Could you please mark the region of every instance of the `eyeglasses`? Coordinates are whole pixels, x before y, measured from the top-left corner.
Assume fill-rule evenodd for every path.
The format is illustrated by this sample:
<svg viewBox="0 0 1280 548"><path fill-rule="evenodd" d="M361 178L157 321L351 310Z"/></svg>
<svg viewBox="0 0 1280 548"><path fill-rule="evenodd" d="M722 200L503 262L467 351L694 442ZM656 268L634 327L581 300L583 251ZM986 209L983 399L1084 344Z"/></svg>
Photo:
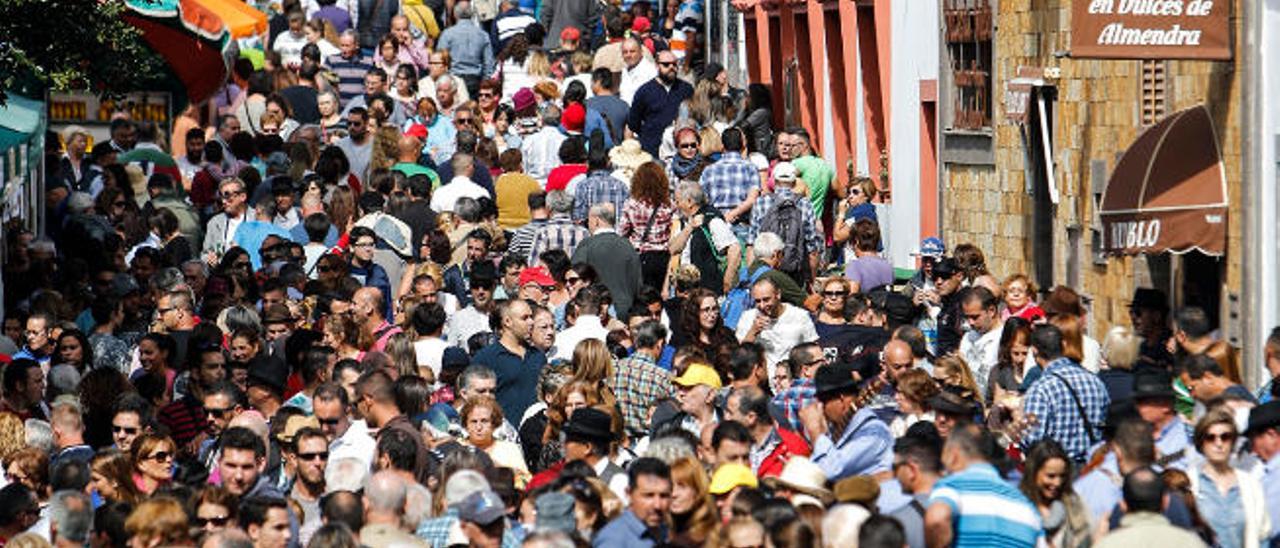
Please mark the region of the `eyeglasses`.
<svg viewBox="0 0 1280 548"><path fill-rule="evenodd" d="M173 456L170 452L164 451L159 451L148 456L146 460L152 460L158 462L163 462L171 460Z"/></svg>
<svg viewBox="0 0 1280 548"><path fill-rule="evenodd" d="M309 461L316 460L327 461L329 457L329 454L326 450L325 452L305 453L298 453L298 458L303 461Z"/></svg>
<svg viewBox="0 0 1280 548"><path fill-rule="evenodd" d="M1204 435L1204 441L1208 443L1216 443L1220 442L1225 443L1233 443L1237 437L1237 434L1233 432L1225 432L1221 433L1208 433Z"/></svg>
<svg viewBox="0 0 1280 548"><path fill-rule="evenodd" d="M112 433L123 433L129 435L133 435L139 432L139 428L135 427L124 427L120 426L112 425Z"/></svg>
<svg viewBox="0 0 1280 548"><path fill-rule="evenodd" d="M195 520L200 527L205 527L209 525L212 525L216 527L224 527L229 521L229 516L221 516L219 517L197 517Z"/></svg>

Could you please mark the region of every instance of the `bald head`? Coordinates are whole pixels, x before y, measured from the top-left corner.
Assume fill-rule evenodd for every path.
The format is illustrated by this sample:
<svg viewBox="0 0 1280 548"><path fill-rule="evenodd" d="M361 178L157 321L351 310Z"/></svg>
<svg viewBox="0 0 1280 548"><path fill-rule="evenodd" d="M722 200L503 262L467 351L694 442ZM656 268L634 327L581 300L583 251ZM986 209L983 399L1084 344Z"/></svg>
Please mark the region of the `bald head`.
<svg viewBox="0 0 1280 548"><path fill-rule="evenodd" d="M352 301L358 312L360 312L364 315L376 314L380 316L383 302L383 296L380 290L375 287L362 287L354 293Z"/></svg>
<svg viewBox="0 0 1280 548"><path fill-rule="evenodd" d="M242 427L248 429L263 440L264 444L269 447L269 428L267 423L262 414L256 411L247 411L239 414L232 418L228 425L228 429L238 427Z"/></svg>
<svg viewBox="0 0 1280 548"><path fill-rule="evenodd" d="M420 157L422 145L420 140L416 137L408 135L402 135L399 139L397 144L398 150L398 160L401 162L416 163Z"/></svg>
<svg viewBox="0 0 1280 548"><path fill-rule="evenodd" d="M914 366L914 357L910 347L906 342L897 339L893 339L884 347L883 352L884 366L890 376L891 380L896 383L899 377Z"/></svg>

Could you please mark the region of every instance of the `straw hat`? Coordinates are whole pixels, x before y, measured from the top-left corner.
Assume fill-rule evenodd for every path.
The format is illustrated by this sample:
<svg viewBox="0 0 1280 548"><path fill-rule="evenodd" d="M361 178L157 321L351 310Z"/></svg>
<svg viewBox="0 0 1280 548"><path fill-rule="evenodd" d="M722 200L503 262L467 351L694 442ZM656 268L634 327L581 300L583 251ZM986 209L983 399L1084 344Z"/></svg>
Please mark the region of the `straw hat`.
<svg viewBox="0 0 1280 548"><path fill-rule="evenodd" d="M86 139L91 140L91 133L85 127L78 125L69 125L61 131L60 136L64 146L69 143L74 136L78 134L86 136Z"/></svg>
<svg viewBox="0 0 1280 548"><path fill-rule="evenodd" d="M834 493L826 487L827 477L820 467L807 458L799 456L793 456L786 462L780 475L776 477L767 477L762 480L764 485L774 490L785 489L816 499L824 506L829 505L834 501Z"/></svg>
<svg viewBox="0 0 1280 548"><path fill-rule="evenodd" d="M634 139L627 139L610 151L609 156L612 165L619 169L628 168L636 168L643 164L653 160L652 155L642 149L640 143Z"/></svg>

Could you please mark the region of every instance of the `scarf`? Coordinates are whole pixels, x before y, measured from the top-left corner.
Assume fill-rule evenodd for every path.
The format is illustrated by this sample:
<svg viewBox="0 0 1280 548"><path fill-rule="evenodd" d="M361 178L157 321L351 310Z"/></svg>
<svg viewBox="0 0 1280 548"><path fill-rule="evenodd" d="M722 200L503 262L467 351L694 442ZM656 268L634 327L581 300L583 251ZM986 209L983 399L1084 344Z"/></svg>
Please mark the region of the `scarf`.
<svg viewBox="0 0 1280 548"><path fill-rule="evenodd" d="M699 153L692 158L687 159L677 154L672 157L672 171L679 179L687 179L702 162L702 158Z"/></svg>

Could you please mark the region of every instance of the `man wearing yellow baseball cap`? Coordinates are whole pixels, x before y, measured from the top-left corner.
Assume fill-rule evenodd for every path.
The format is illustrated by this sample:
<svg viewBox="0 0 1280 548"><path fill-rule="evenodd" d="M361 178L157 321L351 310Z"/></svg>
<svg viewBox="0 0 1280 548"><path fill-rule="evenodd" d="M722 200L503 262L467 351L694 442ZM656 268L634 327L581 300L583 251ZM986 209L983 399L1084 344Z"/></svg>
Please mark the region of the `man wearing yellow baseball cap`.
<svg viewBox="0 0 1280 548"><path fill-rule="evenodd" d="M674 423L697 436L701 436L703 428L718 421L719 419L714 403L722 382L718 373L708 365L695 362L688 366L683 373L673 379L677 393L676 398L679 405L679 412L666 421L655 421L656 425Z"/></svg>
<svg viewBox="0 0 1280 548"><path fill-rule="evenodd" d="M722 518L733 515L731 510L734 499L743 488L758 488L758 479L748 466L738 463L725 463L718 467L712 475L708 490L713 496Z"/></svg>

